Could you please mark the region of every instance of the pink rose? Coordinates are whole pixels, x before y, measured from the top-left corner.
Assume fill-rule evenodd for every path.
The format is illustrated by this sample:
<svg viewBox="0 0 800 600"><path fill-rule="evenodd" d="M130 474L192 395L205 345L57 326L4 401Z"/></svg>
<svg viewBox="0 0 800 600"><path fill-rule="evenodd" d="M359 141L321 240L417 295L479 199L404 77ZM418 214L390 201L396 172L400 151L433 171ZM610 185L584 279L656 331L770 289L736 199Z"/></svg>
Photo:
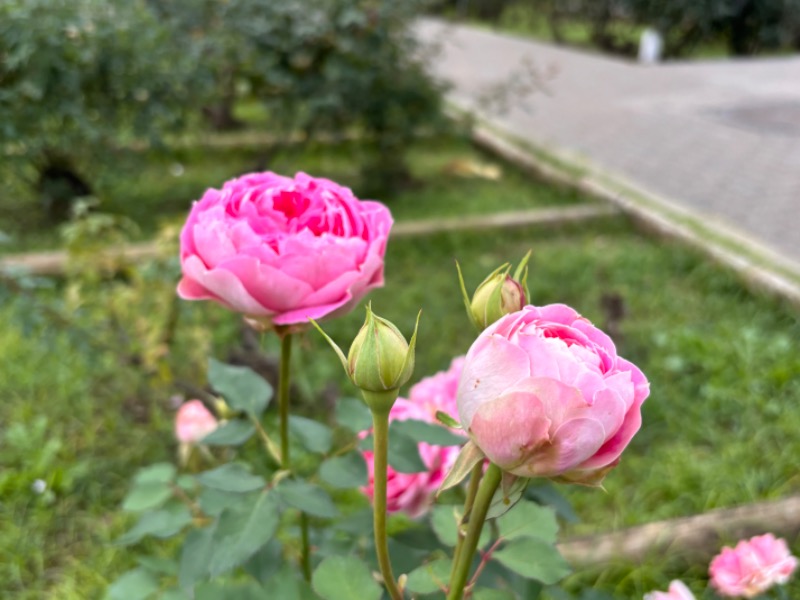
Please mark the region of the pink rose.
<svg viewBox="0 0 800 600"><path fill-rule="evenodd" d="M527 306L500 319L480 335L467 354L458 390L458 407L461 423L477 445L493 463L517 476L558 478L564 481L596 485L619 460L621 454L641 425L640 407L649 393L649 383L638 368L618 356L610 338L567 305L554 304L542 307Z"/></svg>
<svg viewBox="0 0 800 600"><path fill-rule="evenodd" d="M460 450L458 446L442 447L420 443L419 448L420 455L428 471L410 474L399 473L389 467L387 473L387 512L403 511L413 517L423 514L430 504L445 476L452 466ZM453 360L449 369L422 380L410 389L409 400L399 398L392 407L389 417L390 421L417 420L432 423L436 422L435 415L438 410L456 418L456 408L455 399L458 381L463 363L463 356ZM363 451L368 466L369 482L362 490L371 500L374 495L374 461L372 452Z"/></svg>
<svg viewBox="0 0 800 600"><path fill-rule="evenodd" d="M383 259L392 220L389 210L379 202L359 201L350 190L331 181L298 173L293 179L268 172L247 175L226 182L221 190L208 189L200 201L195 202L180 236L182 275L177 294L188 300L214 300L267 326L295 324L347 312L371 289L383 285Z"/></svg>
<svg viewBox="0 0 800 600"><path fill-rule="evenodd" d="M460 356L453 359L448 370L439 372L432 376L427 377L421 380L409 390L409 400L427 413L432 422L436 420L436 412L441 411L456 419L457 415L457 407L456 400L458 385L464 362L464 357Z"/></svg>
<svg viewBox="0 0 800 600"><path fill-rule="evenodd" d="M175 435L179 442L186 444L194 444L199 442L206 436L212 432L217 428L218 424L216 419L200 400L191 400L181 405L177 412L175 422Z"/></svg>
<svg viewBox="0 0 800 600"><path fill-rule="evenodd" d="M645 594L643 600L695 600L695 597L685 584L678 580L674 580L670 584L669 588L667 592L656 591Z"/></svg>
<svg viewBox="0 0 800 600"><path fill-rule="evenodd" d="M722 596L752 598L764 592L775 585L781 585L787 582L798 565L798 559L791 555L785 541L781 539L776 539L771 533L751 538L749 541L739 541L735 548L726 547L711 561L709 571L712 585Z"/></svg>

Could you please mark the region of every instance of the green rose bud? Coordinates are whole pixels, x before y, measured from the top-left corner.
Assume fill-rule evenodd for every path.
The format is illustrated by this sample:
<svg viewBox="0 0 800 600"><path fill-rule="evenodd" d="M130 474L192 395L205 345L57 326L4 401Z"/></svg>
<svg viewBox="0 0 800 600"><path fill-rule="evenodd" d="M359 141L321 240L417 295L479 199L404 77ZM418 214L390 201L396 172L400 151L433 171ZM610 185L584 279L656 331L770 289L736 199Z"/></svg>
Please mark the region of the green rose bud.
<svg viewBox="0 0 800 600"><path fill-rule="evenodd" d="M413 372L415 360L415 347L419 316L411 339L408 343L397 327L389 321L374 314L369 304L366 308L366 320L353 342L346 359L342 351L318 325L313 323L336 351L348 376L355 385L361 389L368 405L373 409L388 410L394 402L399 392L399 388L409 380Z"/></svg>
<svg viewBox="0 0 800 600"><path fill-rule="evenodd" d="M467 293L460 267L457 265L461 288L468 315L472 323L481 331L505 315L521 310L529 301L529 293L527 287L527 265L530 255L529 251L518 266L513 277L509 275L511 268L511 264L507 263L501 266L486 277L476 290L471 300Z"/></svg>
<svg viewBox="0 0 800 600"><path fill-rule="evenodd" d="M354 384L362 390L377 392L398 389L409 380L414 368L414 350L405 339L397 327L390 322L374 314L367 305L367 314L365 322L352 344L348 356L347 371Z"/></svg>

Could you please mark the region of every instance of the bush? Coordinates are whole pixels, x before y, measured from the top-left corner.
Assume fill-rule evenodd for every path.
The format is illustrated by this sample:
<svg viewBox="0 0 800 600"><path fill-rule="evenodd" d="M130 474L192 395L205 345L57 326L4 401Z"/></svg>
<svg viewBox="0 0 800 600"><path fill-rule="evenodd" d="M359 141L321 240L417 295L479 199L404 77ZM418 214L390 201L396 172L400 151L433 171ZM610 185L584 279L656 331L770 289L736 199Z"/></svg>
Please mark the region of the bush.
<svg viewBox="0 0 800 600"><path fill-rule="evenodd" d="M34 174L30 179L53 217L64 216L72 199L91 193L90 181L78 169L79 162L99 156L113 141L157 138L165 131L180 124L187 107L193 59L189 48L174 52L171 34L142 1L132 0L7 0L0 4L0 148L7 164L17 167L34 166Z"/></svg>

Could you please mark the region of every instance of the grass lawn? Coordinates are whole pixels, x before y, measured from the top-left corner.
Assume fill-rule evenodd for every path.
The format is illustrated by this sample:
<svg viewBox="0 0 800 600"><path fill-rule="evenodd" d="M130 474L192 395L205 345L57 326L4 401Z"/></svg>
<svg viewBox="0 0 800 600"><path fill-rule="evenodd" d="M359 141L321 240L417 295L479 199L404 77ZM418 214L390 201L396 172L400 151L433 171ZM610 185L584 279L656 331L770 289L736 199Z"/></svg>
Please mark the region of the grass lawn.
<svg viewBox="0 0 800 600"><path fill-rule="evenodd" d="M652 393L644 408L644 426L601 490L563 488L582 521L567 528L567 533L598 531L789 494L800 490L796 456L800 455L800 352L800 318L775 302L747 293L733 277L686 249L646 238L620 217L590 224L473 234L451 233L392 240L387 253L386 287L372 294L373 309L410 333L417 310L422 307L416 377L431 374L467 350L475 335L464 314L453 263L458 258L471 289L500 262L518 260L530 248L533 253L530 282L533 303L566 302L602 327L607 324L606 299L612 295L625 305L617 340L619 353L639 365L651 381ZM94 349L75 328L59 329L39 310L42 306L67 310L78 327L97 326L105 312L118 309L134 333L165 313L174 283L174 265L152 275L156 293L126 298L133 282L113 280L86 289L78 302L72 285L37 290L34 298L5 298L0 311L0 387L5 395L0 408L0 519L0 598L75 600L100 596L103 587L135 562L135 554L110 544L131 522L118 508L135 468L174 456L171 396L178 391L157 367L169 362L176 376L202 385L202 357L207 350L223 360L239 337L237 316L203 303L182 303L180 323L170 357L155 357L151 373L118 361L119 344L105 350ZM411 156L419 186L389 201L397 220L560 204L582 200L573 194L532 181L504 164L500 182L449 175L447 166L457 159L497 163L458 140L426 140ZM119 193L108 207L138 219L144 232L153 231L160 217L177 217L202 190L253 166L254 150L185 151L182 177L169 175L169 164L133 154L120 172L133 173L140 164L140 176L115 185ZM336 359L316 334L308 334L298 346L295 366L311 365L301 387L300 410L320 415L319 390L332 381L350 395ZM581 576L621 598L635 598L686 569L679 564L668 572L660 560L637 568L626 566ZM278 170L302 169L345 182L355 181L356 170L341 148L318 148L274 167ZM364 318L362 309L325 326L331 335L346 347ZM41 495L31 490L36 478L46 481L49 490ZM138 548L167 552L165 545L145 542ZM113 342L114 332L99 328L102 339ZM112 290L120 304L110 304Z"/></svg>
<svg viewBox="0 0 800 600"><path fill-rule="evenodd" d="M167 153L120 151L111 164L98 166L96 172L96 194L101 201L100 210L130 217L138 224L143 238L150 237L162 222L183 218L193 200L200 198L207 187L219 186L225 181L257 168L268 147L251 143L238 147L212 147L174 148ZM394 196L380 199L389 205L396 219L412 219L482 213L568 204L583 200L575 192L543 186L531 187L525 175L509 165L502 165L501 183L485 178L460 175L471 166L500 166L499 162L471 146L466 139L457 137L423 139L408 155L414 183ZM4 210L0 215L0 230L12 238L4 244L0 243L0 254L56 247L61 243L57 227L45 220L29 190L0 181L0 189ZM360 148L357 142L344 142L336 145L320 144L304 148L292 148L273 157L268 169L281 173L292 173L301 170L315 176L332 178L358 193ZM236 134L226 134L228 138L236 139ZM252 136L246 131L243 135L252 140Z"/></svg>

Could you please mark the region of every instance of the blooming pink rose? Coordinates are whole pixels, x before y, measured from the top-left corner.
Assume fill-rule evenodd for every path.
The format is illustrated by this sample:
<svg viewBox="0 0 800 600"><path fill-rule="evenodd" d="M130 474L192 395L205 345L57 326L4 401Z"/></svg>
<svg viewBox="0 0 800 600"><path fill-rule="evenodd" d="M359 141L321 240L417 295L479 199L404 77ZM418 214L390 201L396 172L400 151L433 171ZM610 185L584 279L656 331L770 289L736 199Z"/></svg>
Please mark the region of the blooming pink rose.
<svg viewBox="0 0 800 600"><path fill-rule="evenodd" d="M217 428L218 423L215 417L205 406L200 400L191 400L181 405L176 414L175 427L175 435L179 442L187 444L192 444L197 443Z"/></svg>
<svg viewBox="0 0 800 600"><path fill-rule="evenodd" d="M453 358L448 369L437 373L421 380L409 390L409 400L414 404L423 409L429 416L429 420L436 421L436 412L441 411L454 418L458 417L456 400L458 385L464 362L464 356Z"/></svg>
<svg viewBox="0 0 800 600"><path fill-rule="evenodd" d="M389 467L387 471L387 511L392 512L404 511L414 518L425 512L447 473L454 463L460 449L458 446L442 447L421 443L419 447L420 456L428 471L410 474L400 473ZM399 398L394 404L389 415L390 421L417 420L432 423L437 422L435 416L437 411L442 411L455 419L457 414L455 399L458 381L463 363L463 356L453 360L449 369L422 380L410 389L409 400ZM367 485L362 490L371 500L374 496L374 460L372 452L364 450L363 454L367 463L369 479Z"/></svg>
<svg viewBox="0 0 800 600"><path fill-rule="evenodd" d="M266 326L295 324L347 312L371 289L383 285L383 259L392 220L389 210L379 202L359 201L350 190L331 181L298 173L293 179L267 172L246 175L226 182L221 190L210 189L193 206L181 234L181 261L183 277L178 286L178 295L187 300L210 299L260 322Z"/></svg>
<svg viewBox="0 0 800 600"><path fill-rule="evenodd" d="M638 368L618 356L610 338L567 305L555 304L542 307L527 306L498 320L480 335L467 354L458 390L458 407L461 423L473 440L492 462L508 472L523 477L549 477L577 483L598 484L609 470L618 463L621 454L641 425L640 406L649 394L649 383Z"/></svg>
<svg viewBox="0 0 800 600"><path fill-rule="evenodd" d="M695 600L695 597L685 584L678 580L674 580L670 584L669 588L667 592L656 591L645 594L643 600Z"/></svg>
<svg viewBox="0 0 800 600"><path fill-rule="evenodd" d="M752 598L764 592L773 586L787 583L798 564L798 559L791 555L786 542L782 539L777 539L770 533L745 540L739 541L735 548L726 547L711 561L709 571L712 585L722 596Z"/></svg>

